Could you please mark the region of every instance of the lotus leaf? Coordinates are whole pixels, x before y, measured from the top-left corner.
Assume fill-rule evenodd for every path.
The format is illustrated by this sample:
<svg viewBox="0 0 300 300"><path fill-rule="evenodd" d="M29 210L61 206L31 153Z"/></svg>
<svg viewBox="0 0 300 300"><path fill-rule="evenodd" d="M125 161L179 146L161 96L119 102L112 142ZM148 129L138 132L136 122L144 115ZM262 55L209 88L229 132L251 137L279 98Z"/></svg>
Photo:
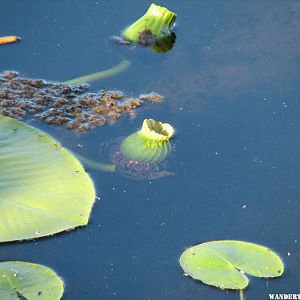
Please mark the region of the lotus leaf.
<svg viewBox="0 0 300 300"><path fill-rule="evenodd" d="M150 163L155 163L163 161L171 152L172 148L171 144L169 141L174 134L174 128L170 124L166 123L159 122L152 119L145 119L143 122L142 129L137 132L133 133L122 141L120 149L122 154L128 158L139 162Z"/></svg>
<svg viewBox="0 0 300 300"><path fill-rule="evenodd" d="M18 300L22 299L35 300L56 300L61 299L64 288L63 282L54 271L47 267L41 265L17 261L0 262L0 300Z"/></svg>
<svg viewBox="0 0 300 300"><path fill-rule="evenodd" d="M51 137L41 131L9 117L0 116L0 242L28 239L45 236L87 224L92 206L95 198L95 192L93 184L90 178L86 173L78 160Z"/></svg>
<svg viewBox="0 0 300 300"><path fill-rule="evenodd" d="M146 32L144 31L151 33L156 39L160 39L168 36L171 32L174 23L176 19L176 14L168 10L167 8L153 4L151 4L148 10L145 15L129 26L122 32L122 36L128 41L136 43L141 42L141 33Z"/></svg>
<svg viewBox="0 0 300 300"><path fill-rule="evenodd" d="M215 286L224 289L243 289L247 287L249 282L244 273L255 276L268 278L281 276L284 270L284 266L280 258L274 252L267 248L256 244L238 241L224 240L226 241L214 241L201 244L191 247L184 251L180 258L180 264L186 274L193 278L201 281L206 284Z"/></svg>

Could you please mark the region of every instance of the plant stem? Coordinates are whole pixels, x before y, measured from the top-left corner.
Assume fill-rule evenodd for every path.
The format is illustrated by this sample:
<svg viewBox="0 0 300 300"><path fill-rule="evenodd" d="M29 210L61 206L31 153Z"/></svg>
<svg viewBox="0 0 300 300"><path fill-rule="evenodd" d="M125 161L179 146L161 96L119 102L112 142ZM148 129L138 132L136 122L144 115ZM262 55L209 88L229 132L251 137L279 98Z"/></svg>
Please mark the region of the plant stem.
<svg viewBox="0 0 300 300"><path fill-rule="evenodd" d="M106 172L115 172L116 166L113 164L103 163L94 161L83 156L73 152L73 155L77 157L82 163L83 165L91 168L96 170L100 170Z"/></svg>
<svg viewBox="0 0 300 300"><path fill-rule="evenodd" d="M239 292L240 298L240 300L246 300L245 296L244 295L244 290L242 289L241 288Z"/></svg>
<svg viewBox="0 0 300 300"><path fill-rule="evenodd" d="M119 64L111 68L101 71L86 75L69 80L64 83L69 84L77 84L89 82L93 82L98 80L114 76L124 71L131 66L131 62L127 60L122 60Z"/></svg>

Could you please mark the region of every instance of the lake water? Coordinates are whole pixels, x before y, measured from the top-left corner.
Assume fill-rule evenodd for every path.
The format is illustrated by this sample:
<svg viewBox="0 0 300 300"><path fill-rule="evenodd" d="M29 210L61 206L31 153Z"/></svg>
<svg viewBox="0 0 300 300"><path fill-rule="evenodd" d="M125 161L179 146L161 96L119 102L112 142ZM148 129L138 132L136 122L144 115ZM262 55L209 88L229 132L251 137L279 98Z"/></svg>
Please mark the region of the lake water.
<svg viewBox="0 0 300 300"><path fill-rule="evenodd" d="M64 278L66 286L63 300L117 299L124 300L197 299L216 300L239 299L238 292L224 292L186 278L178 263L179 255L188 247L204 241L230 239L254 242L271 248L283 258L286 270L282 278L270 280L252 278L246 293L247 299L268 299L268 293L299 293L300 271L299 231L300 125L300 1L162 1L158 3L177 13L176 44L169 53L154 56L149 49L126 49L112 45L109 39L144 13L151 1L28 1L2 0L0 14L0 36L15 34L22 37L22 42L0 48L0 70L16 70L26 77L62 81L109 68L128 58L133 64L125 73L91 84L91 90L96 91L103 88L120 89L131 96L154 90L166 97L165 103L145 103L133 121L126 117L112 124L81 134L33 121L28 123L49 133L66 147L101 162L100 144L121 136L126 136L140 128L144 118L152 118L171 123L175 128L174 150L168 161L167 169L178 175L151 181L138 181L113 173L108 173L87 169L94 182L100 201L96 201L87 227L35 241L5 244L0 247L0 260L22 260L48 265Z"/></svg>

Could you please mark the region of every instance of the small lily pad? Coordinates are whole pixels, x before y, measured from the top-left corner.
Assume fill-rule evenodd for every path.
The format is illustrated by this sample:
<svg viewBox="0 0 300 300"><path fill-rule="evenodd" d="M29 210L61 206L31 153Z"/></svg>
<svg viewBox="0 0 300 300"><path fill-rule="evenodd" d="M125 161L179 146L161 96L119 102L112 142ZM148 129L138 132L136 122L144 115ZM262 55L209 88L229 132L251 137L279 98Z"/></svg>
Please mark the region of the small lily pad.
<svg viewBox="0 0 300 300"><path fill-rule="evenodd" d="M0 115L0 237L0 242L28 239L45 236L87 224L92 206L95 199L95 191L92 181L78 160L55 140L43 132L14 119Z"/></svg>
<svg viewBox="0 0 300 300"><path fill-rule="evenodd" d="M201 281L206 284L215 286L224 289L243 289L247 287L249 282L248 278L243 274L246 273L253 276L270 278L274 277L278 277L282 275L284 271L284 266L278 255L268 248L252 243L237 241L226 240L224 241L215 241L204 243L191 247L184 251L180 258L180 264L186 274L193 278Z"/></svg>
<svg viewBox="0 0 300 300"><path fill-rule="evenodd" d="M51 269L41 265L17 261L0 262L0 300L18 300L22 299L35 300L59 300L63 296L64 286L62 279Z"/></svg>

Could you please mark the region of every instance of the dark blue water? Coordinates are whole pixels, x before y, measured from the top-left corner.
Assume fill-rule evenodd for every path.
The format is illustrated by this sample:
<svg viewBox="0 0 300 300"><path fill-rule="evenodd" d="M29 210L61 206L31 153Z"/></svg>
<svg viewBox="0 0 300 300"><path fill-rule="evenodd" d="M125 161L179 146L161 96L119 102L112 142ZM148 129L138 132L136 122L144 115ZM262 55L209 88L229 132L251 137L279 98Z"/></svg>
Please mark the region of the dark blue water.
<svg viewBox="0 0 300 300"><path fill-rule="evenodd" d="M239 299L238 293L220 291L184 277L178 263L179 256L187 247L205 241L224 239L235 239L258 243L274 249L285 262L286 270L283 277L275 280L252 279L246 293L247 299L268 299L268 293L288 293L299 292L300 270L299 232L300 124L300 1L163 1L159 2L178 14L175 46L170 53L157 57L140 51L125 51L111 45L109 37L116 34L147 10L150 1L24 1L2 0L0 12L0 36L14 34L22 36L21 43L0 47L0 70L13 69L28 77L60 81L112 67L124 59L132 60L132 67L122 74L91 84L94 91L104 87L122 89L126 94L134 95L153 90L167 97L164 104L147 104L139 111L136 120L124 118L113 125L102 127L80 135L67 130L35 122L30 123L48 132L70 149L100 160L100 145L107 140L132 133L140 127L143 119L150 117L171 123L176 127L175 149L169 159L168 170L176 172L177 176L151 181L137 181L114 174L88 170L94 181L100 201L96 201L88 227L36 241L6 244L0 247L0 260L21 260L44 264L54 268L63 278L66 284L64 300L117 299L124 300L159 299Z"/></svg>

